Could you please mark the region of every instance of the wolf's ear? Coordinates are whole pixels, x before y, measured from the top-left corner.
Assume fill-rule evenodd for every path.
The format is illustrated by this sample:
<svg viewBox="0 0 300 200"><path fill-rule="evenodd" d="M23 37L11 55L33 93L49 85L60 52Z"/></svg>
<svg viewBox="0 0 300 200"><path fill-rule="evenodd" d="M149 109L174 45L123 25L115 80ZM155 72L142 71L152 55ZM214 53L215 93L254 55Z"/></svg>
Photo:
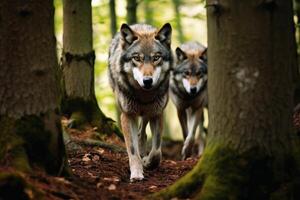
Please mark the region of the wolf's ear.
<svg viewBox="0 0 300 200"><path fill-rule="evenodd" d="M205 49L202 53L199 58L205 62L207 62L207 48L205 48Z"/></svg>
<svg viewBox="0 0 300 200"><path fill-rule="evenodd" d="M177 60L181 62L182 61L186 59L187 57L187 56L184 51L182 51L178 46L175 51L176 51Z"/></svg>
<svg viewBox="0 0 300 200"><path fill-rule="evenodd" d="M155 37L158 40L163 44L166 45L169 49L171 45L172 28L170 24L168 23L166 23L158 32Z"/></svg>
<svg viewBox="0 0 300 200"><path fill-rule="evenodd" d="M133 31L129 26L130 25L124 24L123 23L120 29L120 32L123 40L125 41L126 45L131 45L137 38L137 37Z"/></svg>

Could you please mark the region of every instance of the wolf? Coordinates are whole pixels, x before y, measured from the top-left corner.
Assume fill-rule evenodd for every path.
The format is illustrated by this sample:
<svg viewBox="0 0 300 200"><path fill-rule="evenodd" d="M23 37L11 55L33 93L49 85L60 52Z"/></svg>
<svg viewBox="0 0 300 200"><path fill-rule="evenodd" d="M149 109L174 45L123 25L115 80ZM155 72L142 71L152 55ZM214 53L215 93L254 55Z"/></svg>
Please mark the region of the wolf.
<svg viewBox="0 0 300 200"><path fill-rule="evenodd" d="M203 119L203 108L208 106L207 105L207 48L198 42L187 42L176 48L176 63L174 69L171 74L170 83L170 96L177 109L177 113L181 127L184 140L184 144L182 150L182 158L185 159L191 155L194 143L195 134L198 124L203 129L202 125ZM204 147L204 138L200 136L199 153L201 155Z"/></svg>
<svg viewBox="0 0 300 200"><path fill-rule="evenodd" d="M170 71L173 65L173 56L171 48L171 42L172 28L170 24L166 22L159 30L150 25L144 24L138 24L132 25L122 24L120 31L113 39L110 46L109 55L109 68L108 72L110 83L115 95L117 103L121 110L121 122L122 130L124 134L126 147L129 159L130 172L130 180L133 181L144 179L143 168L154 168L158 166L162 157L161 150L161 140L163 128L163 111L168 101L168 94ZM149 155L146 155L146 127L149 122L152 135L152 147Z"/></svg>

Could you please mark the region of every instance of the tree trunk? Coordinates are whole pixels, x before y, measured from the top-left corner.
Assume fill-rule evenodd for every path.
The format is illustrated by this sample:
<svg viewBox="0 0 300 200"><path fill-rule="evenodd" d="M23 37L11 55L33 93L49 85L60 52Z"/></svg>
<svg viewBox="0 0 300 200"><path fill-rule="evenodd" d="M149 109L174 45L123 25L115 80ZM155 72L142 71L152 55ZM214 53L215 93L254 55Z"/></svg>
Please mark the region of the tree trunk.
<svg viewBox="0 0 300 200"><path fill-rule="evenodd" d="M127 7L126 5L127 13L127 22L129 25L134 24L138 23L137 22L137 8L138 4L136 0L127 0Z"/></svg>
<svg viewBox="0 0 300 200"><path fill-rule="evenodd" d="M181 0L172 0L173 2L175 14L176 25L177 33L178 34L177 37L179 42L182 43L185 41L185 40L182 27L181 23L181 19L180 10Z"/></svg>
<svg viewBox="0 0 300 200"><path fill-rule="evenodd" d="M117 20L115 6L116 8L115 0L109 0L110 16L110 27L112 38L114 37L114 36L117 32Z"/></svg>
<svg viewBox="0 0 300 200"><path fill-rule="evenodd" d="M149 25L153 24L153 10L152 3L151 5L152 0L145 0L143 1L144 5L145 21L146 24L151 24Z"/></svg>
<svg viewBox="0 0 300 200"><path fill-rule="evenodd" d="M1 0L0 5L0 97L0 167L10 167L23 172L29 172L34 166L43 169L48 173L54 175L64 175L68 174L67 162L63 140L59 112L59 93L58 66L56 52L56 42L54 34L54 12L53 1L49 0L40 1L36 0L29 1ZM1 186L6 183L7 174L0 173L0 178Z"/></svg>
<svg viewBox="0 0 300 200"><path fill-rule="evenodd" d="M295 33L297 36L297 46L298 58L298 62L297 71L295 75L297 76L296 81L297 79L296 86L294 96L294 103L296 111L299 111L300 109L300 77L299 71L300 73L300 67L299 63L300 63L299 59L300 59L299 55L300 51L300 0L294 0L294 11L297 18L296 25Z"/></svg>
<svg viewBox="0 0 300 200"><path fill-rule="evenodd" d="M112 39L114 37L117 32L117 18L115 8L116 7L115 0L111 0L109 1L110 15L110 27ZM117 125L120 127L121 126L120 119L121 112L117 104L115 105L116 113L116 117Z"/></svg>
<svg viewBox="0 0 300 200"><path fill-rule="evenodd" d="M63 0L63 11L64 15L63 22L63 42L62 65L64 95L62 101L62 109L63 113L70 117L70 127L77 127L83 124L88 123L97 127L99 132L109 134L114 132L120 135L120 132L111 120L106 117L99 107L95 96L94 83L94 69L95 53L93 49L92 24L91 1L85 0L86 1L78 0Z"/></svg>
<svg viewBox="0 0 300 200"><path fill-rule="evenodd" d="M152 198L170 199L174 197L194 198L203 200L210 199L282 199L300 199L300 180L299 139L292 129L293 77L296 61L295 37L293 31L293 23L292 2L284 0L271 1L251 0L244 1L236 0L225 0L221 1L207 0L208 30L208 57L209 63L208 72L209 76L208 85L209 107L209 128L207 145L203 156L194 169L172 186L162 191Z"/></svg>

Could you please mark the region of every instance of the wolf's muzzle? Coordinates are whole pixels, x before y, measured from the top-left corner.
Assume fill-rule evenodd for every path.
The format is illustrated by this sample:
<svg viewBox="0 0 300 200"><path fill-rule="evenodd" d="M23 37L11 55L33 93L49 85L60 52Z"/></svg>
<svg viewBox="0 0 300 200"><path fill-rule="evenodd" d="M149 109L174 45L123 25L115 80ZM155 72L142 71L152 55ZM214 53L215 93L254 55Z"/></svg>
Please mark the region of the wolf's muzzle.
<svg viewBox="0 0 300 200"><path fill-rule="evenodd" d="M197 93L197 88L195 87L191 88L190 87L190 92L193 96L194 95Z"/></svg>
<svg viewBox="0 0 300 200"><path fill-rule="evenodd" d="M151 77L147 77L143 79L144 87L145 89L149 89L152 87L153 79Z"/></svg>

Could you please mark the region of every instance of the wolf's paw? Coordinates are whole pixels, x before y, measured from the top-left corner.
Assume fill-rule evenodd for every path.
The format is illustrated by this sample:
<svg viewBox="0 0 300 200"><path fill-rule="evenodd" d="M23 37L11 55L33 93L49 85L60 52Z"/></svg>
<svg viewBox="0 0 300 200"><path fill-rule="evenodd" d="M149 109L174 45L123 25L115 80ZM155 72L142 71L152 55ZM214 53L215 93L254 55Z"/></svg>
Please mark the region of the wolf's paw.
<svg viewBox="0 0 300 200"><path fill-rule="evenodd" d="M130 182L135 182L140 181L144 179L143 171L133 170L131 171Z"/></svg>
<svg viewBox="0 0 300 200"><path fill-rule="evenodd" d="M160 163L162 155L161 151L159 150L155 151L151 151L149 155L143 158L143 166L148 169L153 169L158 167Z"/></svg>
<svg viewBox="0 0 300 200"><path fill-rule="evenodd" d="M144 177L143 173L133 173L131 172L130 178L130 182L135 182L140 181L144 179Z"/></svg>
<svg viewBox="0 0 300 200"><path fill-rule="evenodd" d="M130 164L130 173L131 171L130 180L131 182L143 180L144 179L143 172L143 167L141 159L137 157L132 157Z"/></svg>
<svg viewBox="0 0 300 200"><path fill-rule="evenodd" d="M184 160L191 156L192 154L193 147L194 143L194 139L188 139L188 137L184 143L184 145L182 151L182 159Z"/></svg>

